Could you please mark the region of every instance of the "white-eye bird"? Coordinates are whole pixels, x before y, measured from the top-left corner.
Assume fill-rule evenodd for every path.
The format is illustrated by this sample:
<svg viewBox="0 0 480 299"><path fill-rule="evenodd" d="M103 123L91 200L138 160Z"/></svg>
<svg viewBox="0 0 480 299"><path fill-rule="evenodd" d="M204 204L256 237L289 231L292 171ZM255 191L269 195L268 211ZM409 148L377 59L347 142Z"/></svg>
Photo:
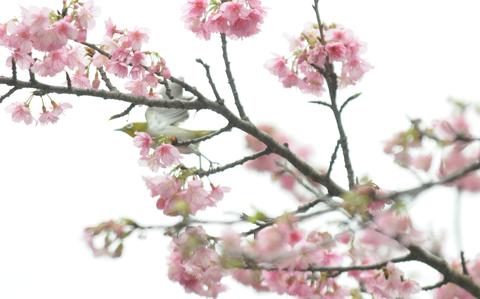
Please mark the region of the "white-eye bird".
<svg viewBox="0 0 480 299"><path fill-rule="evenodd" d="M189 118L188 110L173 108L149 107L145 113L146 122L132 122L117 130L125 133L132 137L135 137L135 132L145 132L151 135L154 139L164 137L180 142L203 137L213 132L212 130L191 130L182 128L177 125ZM170 86L171 90L170 94L174 99L188 99L183 96L183 88L173 82ZM198 149L198 143L185 146L178 147L179 151L185 154L192 153L199 154ZM164 88L160 93L163 99L168 100L169 99Z"/></svg>

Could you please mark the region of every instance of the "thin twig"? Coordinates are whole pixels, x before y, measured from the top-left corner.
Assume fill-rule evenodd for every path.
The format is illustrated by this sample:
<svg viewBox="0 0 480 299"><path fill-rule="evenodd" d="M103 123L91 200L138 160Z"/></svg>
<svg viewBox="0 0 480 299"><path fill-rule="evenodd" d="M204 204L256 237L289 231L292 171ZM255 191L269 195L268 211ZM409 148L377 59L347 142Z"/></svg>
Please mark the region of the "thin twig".
<svg viewBox="0 0 480 299"><path fill-rule="evenodd" d="M203 60L199 58L196 61L201 64L204 68L205 69L207 78L215 97L216 101L220 104L224 104L224 100L221 97L212 78L210 70L210 66L204 62L203 61Z"/></svg>
<svg viewBox="0 0 480 299"><path fill-rule="evenodd" d="M6 93L0 97L0 104L7 98L13 94L13 93L19 89L21 89L15 86L12 88Z"/></svg>
<svg viewBox="0 0 480 299"><path fill-rule="evenodd" d="M65 72L66 80L67 84L67 88L71 90L72 88L72 82L68 72Z"/></svg>
<svg viewBox="0 0 480 299"><path fill-rule="evenodd" d="M247 121L248 121L248 118L246 114L242 104L240 100L235 82L233 76L231 69L229 58L228 59L227 42L226 36L223 32L219 35L221 36L222 48L223 58L225 66L225 70L232 93L234 98L235 104L239 113L241 119Z"/></svg>
<svg viewBox="0 0 480 299"><path fill-rule="evenodd" d="M129 114L131 111L136 105L137 104L132 103L123 111L110 117L110 120L112 120L120 118L125 116Z"/></svg>
<svg viewBox="0 0 480 299"><path fill-rule="evenodd" d="M98 72L100 73L101 77L108 89L112 92L118 92L118 90L112 83L105 71L101 66L99 69L98 67Z"/></svg>
<svg viewBox="0 0 480 299"><path fill-rule="evenodd" d="M266 149L255 154L248 156L245 157L241 159L224 165L223 166L204 171L205 170L199 170L195 173L200 177L207 176L227 170L243 164L249 161L251 161L272 153L271 149L267 148Z"/></svg>
<svg viewBox="0 0 480 299"><path fill-rule="evenodd" d="M200 142L205 141L221 134L232 129L232 126L229 124L223 128L216 131L214 131L214 132L202 137L191 139L183 141L177 141L172 145L179 146L186 146L191 144L195 144Z"/></svg>
<svg viewBox="0 0 480 299"><path fill-rule="evenodd" d="M330 177L333 169L334 164L336 160L338 151L340 146L340 140L338 140L336 144L335 148L331 156L331 157L327 173L327 177Z"/></svg>
<svg viewBox="0 0 480 299"><path fill-rule="evenodd" d="M358 94L355 94L349 97L341 106L339 112L342 113L343 111L350 102L357 98L362 94L360 93L356 93Z"/></svg>
<svg viewBox="0 0 480 299"><path fill-rule="evenodd" d="M413 260L421 262L431 267L436 270L443 275L445 281L453 283L467 291L476 298L480 298L480 286L473 281L470 277L459 272L453 269L448 265L446 261L434 255L415 245L411 245L407 247L410 251Z"/></svg>
<svg viewBox="0 0 480 299"><path fill-rule="evenodd" d="M313 8L315 12L316 17L318 26L319 26L320 40L321 43L324 44L326 43L325 40L323 29L323 24L320 17L319 8L319 0L314 0L314 3Z"/></svg>
<svg viewBox="0 0 480 299"><path fill-rule="evenodd" d="M476 170L480 169L480 161L477 161L455 172L436 181L427 182L415 187L399 191L392 192L381 196L377 196L378 199L389 199L393 200L405 196L409 196L413 197L435 186L451 183L464 176Z"/></svg>
<svg viewBox="0 0 480 299"><path fill-rule="evenodd" d="M432 285L423 287L422 288L423 291L428 291L433 290L439 288L444 285L448 283L448 281L444 279Z"/></svg>
<svg viewBox="0 0 480 299"><path fill-rule="evenodd" d="M460 253L462 269L463 274L468 276L469 274L469 273L465 257L465 256L463 249Z"/></svg>
<svg viewBox="0 0 480 299"><path fill-rule="evenodd" d="M335 275L335 276L345 272L356 271L364 271L381 269L390 263L398 263L412 261L413 259L412 255L409 254L402 257L396 258L386 261L373 264L365 265L339 266L335 266L317 267L313 266L304 268L280 268L273 266L258 266L257 269L267 271L285 271L292 272L290 271L299 272L322 272ZM246 266L243 268L249 269L252 267Z"/></svg>
<svg viewBox="0 0 480 299"><path fill-rule="evenodd" d="M322 105L327 107L331 109L332 107L330 104L322 101L311 101L308 103L312 103Z"/></svg>
<svg viewBox="0 0 480 299"><path fill-rule="evenodd" d="M12 58L11 65L12 74L12 78L15 82L17 79L17 71L16 62L14 58Z"/></svg>

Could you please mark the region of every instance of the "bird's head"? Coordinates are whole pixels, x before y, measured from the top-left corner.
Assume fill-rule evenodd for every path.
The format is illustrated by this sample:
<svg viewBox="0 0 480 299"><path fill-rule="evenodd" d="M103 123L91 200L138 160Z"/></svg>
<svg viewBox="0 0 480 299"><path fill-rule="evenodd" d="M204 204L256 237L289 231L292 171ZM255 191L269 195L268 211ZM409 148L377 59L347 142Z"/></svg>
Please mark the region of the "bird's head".
<svg viewBox="0 0 480 299"><path fill-rule="evenodd" d="M146 132L147 128L147 123L145 122L132 122L134 123L129 123L123 127L118 129L116 129L116 131L120 131L125 133L132 137L135 137L135 132Z"/></svg>

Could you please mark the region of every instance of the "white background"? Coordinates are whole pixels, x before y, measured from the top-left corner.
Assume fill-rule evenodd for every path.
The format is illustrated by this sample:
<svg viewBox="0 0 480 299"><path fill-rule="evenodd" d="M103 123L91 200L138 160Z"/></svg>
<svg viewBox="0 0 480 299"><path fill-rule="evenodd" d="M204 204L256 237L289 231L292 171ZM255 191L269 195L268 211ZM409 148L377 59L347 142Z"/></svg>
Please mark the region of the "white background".
<svg viewBox="0 0 480 299"><path fill-rule="evenodd" d="M128 137L112 130L125 124L127 120L106 121L112 114L122 111L126 104L95 99L53 95L55 99L71 102L75 106L54 126L27 126L11 122L9 114L0 111L0 298L186 298L183 288L165 278L169 239L158 232L148 234L147 240L127 239L124 257L118 260L94 259L81 239L83 228L107 219L128 216L145 224L165 223L168 219L157 210L140 177L149 173L137 165L138 154ZM374 67L357 86L339 93L343 99L358 91L364 94L347 109L345 122L357 176L368 175L381 187L389 189L411 186L417 182L397 167L382 152L382 141L408 125L408 116L432 119L448 115L447 96L453 96L473 101L478 100L480 54L478 10L474 1L405 0L401 1L349 0L322 0L322 19L350 27L368 46L367 58ZM275 124L300 143L315 146L315 165L327 165L336 137L332 116L323 108L306 103L313 98L292 90L284 90L262 65L274 54L286 54L288 44L284 34L294 35L301 31L306 23L314 21L310 0L282 1L264 0L269 9L261 33L250 39L230 43L232 67L246 110L254 122ZM231 102L220 58L219 38L208 42L194 38L180 19L182 1L117 1L97 0L102 12L90 41L101 42L104 20L109 17L121 27L148 27L151 38L147 48L159 51L166 59L174 75L183 75L187 81L208 92L203 70L194 60L200 57L212 65L212 71L226 98ZM198 215L204 218L228 219L226 212L251 211L252 207L265 208L274 215L295 206L293 201L265 176L242 169L235 169L215 178L215 182L232 187L232 191L220 205L220 209ZM428 193L412 206L416 222L423 229L449 233L452 225L452 194L442 189ZM242 134L233 132L201 145L205 154L220 162L228 162L239 158L246 153ZM467 256L475 257L480 248L476 235L478 205L476 195L465 198L463 213L464 241ZM43 5L54 8L61 6L61 1L22 1L2 2L1 21L20 15L20 6ZM186 126L218 129L224 122L211 113L200 112ZM232 289L220 298L238 298L255 294L248 289L230 284ZM25 100L28 94L19 92L1 106ZM335 179L345 183L343 167L340 162L335 169ZM449 257L457 255L451 238L447 238L446 251ZM139 108L129 119L140 120L143 112ZM434 282L435 276L431 277L423 283Z"/></svg>

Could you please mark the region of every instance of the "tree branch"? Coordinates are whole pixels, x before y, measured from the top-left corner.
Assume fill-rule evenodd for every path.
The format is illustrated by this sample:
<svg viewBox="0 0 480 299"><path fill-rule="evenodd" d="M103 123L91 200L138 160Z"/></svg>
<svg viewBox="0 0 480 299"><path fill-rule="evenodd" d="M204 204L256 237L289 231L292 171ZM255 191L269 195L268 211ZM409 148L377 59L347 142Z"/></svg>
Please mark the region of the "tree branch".
<svg viewBox="0 0 480 299"><path fill-rule="evenodd" d="M12 88L6 93L0 97L0 104L7 98L13 94L13 93L19 89L21 89L15 86Z"/></svg>
<svg viewBox="0 0 480 299"><path fill-rule="evenodd" d="M458 179L476 170L480 169L480 161L477 161L455 172L436 181L427 182L420 185L416 187L407 189L400 191L391 192L381 196L378 196L378 199L390 199L392 200L397 199L403 196L416 196L421 193L435 186L446 184L453 182Z"/></svg>
<svg viewBox="0 0 480 299"><path fill-rule="evenodd" d="M226 35L223 32L219 35L221 36L222 48L223 58L225 66L225 69L229 84L234 98L235 104L239 113L241 119L247 121L248 121L248 117L247 116L240 100L234 79L231 70L230 62L228 56Z"/></svg>
<svg viewBox="0 0 480 299"><path fill-rule="evenodd" d="M340 145L340 140L338 140L336 144L335 148L332 154L329 165L327 172L327 177L330 177L333 169L333 167L337 157L337 153L339 149Z"/></svg>
<svg viewBox="0 0 480 299"><path fill-rule="evenodd" d="M467 291L476 298L480 298L480 286L478 285L468 276L458 272L451 268L449 266L444 260L434 255L415 245L411 245L407 247L409 248L412 259L423 263L428 265L436 270L444 276L444 280L453 283Z"/></svg>
<svg viewBox="0 0 480 299"><path fill-rule="evenodd" d="M217 102L220 104L223 104L224 102L224 101L221 97L211 76L210 70L210 66L204 62L203 61L202 59L197 59L196 61L201 64L204 68L205 69L207 78L215 97Z"/></svg>
<svg viewBox="0 0 480 299"><path fill-rule="evenodd" d="M237 128L254 137L266 145L271 151L286 159L288 161L305 176L324 186L332 196L339 196L346 191L332 180L321 174L306 162L302 160L297 156L286 146L277 142L269 135L258 128L250 122L240 119L226 107L210 100L206 97L194 87L172 76L169 80L179 85L198 98L195 100L188 101L180 99L172 100L154 99L146 97L102 90L72 88L71 90L65 87L45 84L37 81L15 81L10 78L0 76L0 84L15 86L18 88L29 88L41 90L45 93L70 94L80 96L89 96L106 99L110 99L122 101L139 105L145 105L151 107L178 108L182 109L195 110L207 109L213 111L222 116L227 120L232 127Z"/></svg>
<svg viewBox="0 0 480 299"><path fill-rule="evenodd" d="M341 106L339 112L341 114L348 104L352 101L357 98L362 94L360 93L356 93L358 94L355 94L349 97Z"/></svg>
<svg viewBox="0 0 480 299"><path fill-rule="evenodd" d="M271 150L268 148L253 155L247 156L241 159L225 165L220 167L214 168L206 171L200 170L199 170L195 173L201 177L206 176L217 173L222 172L229 169L243 164L249 161L254 160L266 155L271 154Z"/></svg>
<svg viewBox="0 0 480 299"><path fill-rule="evenodd" d="M203 137L196 138L188 140L182 141L177 141L173 143L173 145L178 146L186 146L191 144L195 144L200 142L205 141L219 135L232 129L232 126L229 124L223 128L216 131Z"/></svg>
<svg viewBox="0 0 480 299"><path fill-rule="evenodd" d="M105 71L102 67L98 68L97 69L99 73L100 73L101 77L108 89L112 92L117 92L119 91L112 83Z"/></svg>
<svg viewBox="0 0 480 299"><path fill-rule="evenodd" d="M110 120L112 120L120 118L125 116L129 114L131 111L136 105L137 104L132 103L123 111L110 117L109 121Z"/></svg>

